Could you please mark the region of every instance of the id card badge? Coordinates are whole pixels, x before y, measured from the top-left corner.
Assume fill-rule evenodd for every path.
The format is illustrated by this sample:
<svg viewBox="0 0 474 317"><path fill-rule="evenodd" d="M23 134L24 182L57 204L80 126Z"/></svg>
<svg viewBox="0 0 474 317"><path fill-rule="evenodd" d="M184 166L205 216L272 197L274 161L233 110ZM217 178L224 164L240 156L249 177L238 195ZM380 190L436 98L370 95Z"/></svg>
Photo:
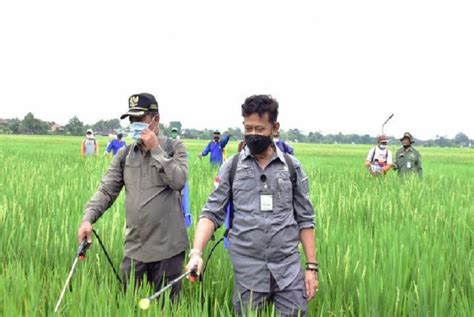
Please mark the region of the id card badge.
<svg viewBox="0 0 474 317"><path fill-rule="evenodd" d="M411 161L407 161L406 167L409 169L411 169L412 165L411 167Z"/></svg>
<svg viewBox="0 0 474 317"><path fill-rule="evenodd" d="M273 195L268 193L261 193L260 196L260 211L265 212L269 212L273 211Z"/></svg>

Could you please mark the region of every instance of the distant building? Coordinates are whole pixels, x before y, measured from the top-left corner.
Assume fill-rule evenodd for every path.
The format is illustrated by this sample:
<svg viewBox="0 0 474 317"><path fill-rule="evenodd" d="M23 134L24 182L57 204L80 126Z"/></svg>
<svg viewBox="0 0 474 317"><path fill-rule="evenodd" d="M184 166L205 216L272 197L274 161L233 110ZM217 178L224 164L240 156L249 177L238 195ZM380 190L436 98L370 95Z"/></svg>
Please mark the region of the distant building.
<svg viewBox="0 0 474 317"><path fill-rule="evenodd" d="M64 127L58 124L55 123L54 122L50 128L50 132L53 133L59 133L64 131Z"/></svg>
<svg viewBox="0 0 474 317"><path fill-rule="evenodd" d="M10 133L9 124L8 120L2 119L0 119L0 134Z"/></svg>

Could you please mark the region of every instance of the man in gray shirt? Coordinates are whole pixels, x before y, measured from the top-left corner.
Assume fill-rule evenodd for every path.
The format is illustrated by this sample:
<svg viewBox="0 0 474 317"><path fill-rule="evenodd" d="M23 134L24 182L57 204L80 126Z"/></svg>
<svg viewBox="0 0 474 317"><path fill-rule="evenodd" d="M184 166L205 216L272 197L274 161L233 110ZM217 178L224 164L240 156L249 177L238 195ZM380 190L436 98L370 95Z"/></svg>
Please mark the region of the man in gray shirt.
<svg viewBox="0 0 474 317"><path fill-rule="evenodd" d="M114 202L123 187L125 187L126 229L124 257L122 263L122 270L125 286L131 274L135 274L135 281L141 283L145 276L157 291L165 281L174 279L181 274L185 255L184 253L188 245L187 233L181 208L181 192L187 180L187 169L186 150L181 141L158 137L159 118L158 105L154 96L146 93L130 96L129 103L129 111L120 118L130 117L130 132L135 141L129 146L121 148L113 160L96 193L85 207L84 216L79 229L78 238L80 242L86 239L91 240L92 226ZM177 295L180 285L176 283L171 292L172 299Z"/></svg>
<svg viewBox="0 0 474 317"><path fill-rule="evenodd" d="M229 232L229 253L234 269L234 309L239 316L245 314L249 308L259 309L272 300L278 311L285 316L297 316L300 312L304 317L307 307L307 302L313 298L318 286L318 267L315 250L314 211L309 197L308 182L301 165L296 158L284 155L274 143L272 137L279 130L278 115L278 102L269 96L260 95L247 98L242 106L244 121L246 148L238 154L238 161L231 188L230 175L234 158L228 160L220 169L216 187L204 207L196 230L194 242L187 268L202 271L202 251L217 228L224 223L225 215L225 208L232 196L234 210L232 226ZM299 242L303 245L306 261L306 271L302 270L300 263ZM292 182L291 171L292 165L296 173L296 181ZM286 162L291 159L290 165Z"/></svg>

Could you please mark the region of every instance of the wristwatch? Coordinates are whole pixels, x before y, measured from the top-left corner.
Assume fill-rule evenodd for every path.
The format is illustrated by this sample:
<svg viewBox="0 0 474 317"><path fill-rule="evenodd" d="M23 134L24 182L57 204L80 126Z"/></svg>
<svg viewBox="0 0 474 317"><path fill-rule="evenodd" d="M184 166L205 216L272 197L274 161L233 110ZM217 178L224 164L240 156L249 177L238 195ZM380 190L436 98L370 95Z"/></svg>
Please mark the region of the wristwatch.
<svg viewBox="0 0 474 317"><path fill-rule="evenodd" d="M319 266L317 262L310 262L306 263L306 269L304 270L309 271L313 271L317 273L319 272Z"/></svg>
<svg viewBox="0 0 474 317"><path fill-rule="evenodd" d="M189 258L191 258L191 257L196 255L200 257L202 257L202 251L199 249L191 249L189 253Z"/></svg>

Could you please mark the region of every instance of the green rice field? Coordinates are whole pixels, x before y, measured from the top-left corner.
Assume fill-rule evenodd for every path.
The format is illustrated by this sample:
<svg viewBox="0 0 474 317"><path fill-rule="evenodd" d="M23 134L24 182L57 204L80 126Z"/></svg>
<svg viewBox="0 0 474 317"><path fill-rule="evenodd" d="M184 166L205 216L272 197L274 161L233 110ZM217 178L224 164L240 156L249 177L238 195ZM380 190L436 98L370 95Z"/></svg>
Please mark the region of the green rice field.
<svg viewBox="0 0 474 317"><path fill-rule="evenodd" d="M319 292L309 306L308 316L472 316L474 303L474 149L418 148L423 158L424 174L423 179L411 178L400 180L393 171L387 177L375 178L369 175L363 165L370 146L295 144L295 150L310 180L311 199L317 211L316 246L320 265ZM84 206L97 187L111 160L104 157L81 159L79 137L0 136L0 316L53 316L54 307L77 250L76 236ZM89 252L86 260L79 263L71 285L64 298L59 314L63 316L232 316L232 267L226 251L221 245L214 254L203 283L184 282L181 301L173 305L164 297L147 311L140 311L137 304L141 297L152 294L148 286L123 293L99 246L96 242ZM207 142L185 140L189 154L190 189L194 223L189 233L192 238L197 218L212 188L216 171L209 166L208 157L200 161L197 156ZM123 255L124 213L123 192L116 202L94 226L102 238L117 268ZM228 154L236 153L237 141L229 143ZM277 315L271 306L263 315ZM105 149L106 139L102 137L100 154Z"/></svg>

